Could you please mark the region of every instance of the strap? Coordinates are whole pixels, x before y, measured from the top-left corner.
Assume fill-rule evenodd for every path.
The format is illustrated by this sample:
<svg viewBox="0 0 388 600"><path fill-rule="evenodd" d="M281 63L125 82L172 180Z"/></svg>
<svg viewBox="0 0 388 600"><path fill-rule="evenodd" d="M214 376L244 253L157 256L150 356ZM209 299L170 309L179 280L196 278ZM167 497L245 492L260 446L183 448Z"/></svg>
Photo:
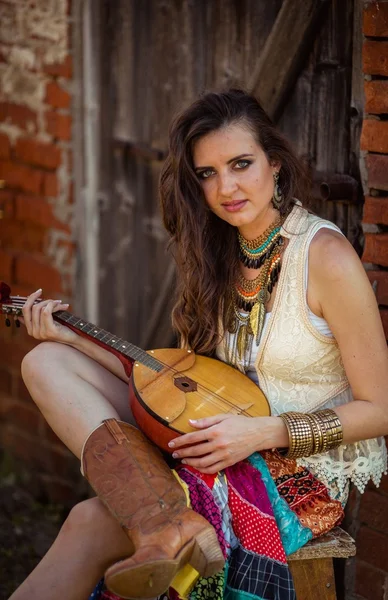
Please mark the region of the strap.
<svg viewBox="0 0 388 600"><path fill-rule="evenodd" d="M122 444L125 441L127 441L127 437L120 426L118 421L113 418L109 418L111 419L105 419L103 422L111 434L112 436L118 444Z"/></svg>

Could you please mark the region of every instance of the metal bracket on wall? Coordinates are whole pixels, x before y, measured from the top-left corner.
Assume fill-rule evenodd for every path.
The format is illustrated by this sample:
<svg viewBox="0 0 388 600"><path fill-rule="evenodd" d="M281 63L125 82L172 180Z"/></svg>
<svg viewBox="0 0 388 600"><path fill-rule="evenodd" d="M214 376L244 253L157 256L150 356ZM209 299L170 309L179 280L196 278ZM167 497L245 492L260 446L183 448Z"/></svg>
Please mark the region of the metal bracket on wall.
<svg viewBox="0 0 388 600"><path fill-rule="evenodd" d="M342 201L354 204L358 204L360 201L360 183L350 175L342 174L315 172L313 179L312 194L314 198L320 199L326 201Z"/></svg>

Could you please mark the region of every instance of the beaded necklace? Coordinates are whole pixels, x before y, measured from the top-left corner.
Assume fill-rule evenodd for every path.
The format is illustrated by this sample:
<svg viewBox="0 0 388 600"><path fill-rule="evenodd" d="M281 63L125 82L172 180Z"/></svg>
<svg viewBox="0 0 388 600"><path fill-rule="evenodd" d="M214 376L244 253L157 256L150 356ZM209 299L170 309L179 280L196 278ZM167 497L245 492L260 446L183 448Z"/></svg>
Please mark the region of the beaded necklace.
<svg viewBox="0 0 388 600"><path fill-rule="evenodd" d="M258 345L263 329L266 309L265 308L274 287L279 277L281 266L281 251L284 240L280 234L282 221L279 217L263 234L254 240L248 242L238 231L238 238L240 249L240 261L249 268L261 268L259 274L252 280L245 278L241 272L232 291L232 295L227 314L228 332L234 334L233 343L227 344L228 350L227 362L236 365L242 361L245 369L249 365L253 339Z"/></svg>

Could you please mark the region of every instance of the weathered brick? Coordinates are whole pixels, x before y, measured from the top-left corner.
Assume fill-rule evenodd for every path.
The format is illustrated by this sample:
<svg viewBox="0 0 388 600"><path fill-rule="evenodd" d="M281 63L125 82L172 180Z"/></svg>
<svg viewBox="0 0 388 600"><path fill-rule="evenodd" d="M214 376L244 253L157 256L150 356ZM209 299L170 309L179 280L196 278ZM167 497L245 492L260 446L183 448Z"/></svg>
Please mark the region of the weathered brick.
<svg viewBox="0 0 388 600"><path fill-rule="evenodd" d="M363 223L381 224L388 225L388 197L377 197L367 196L365 200L363 216Z"/></svg>
<svg viewBox="0 0 388 600"><path fill-rule="evenodd" d="M388 3L379 1L373 1L365 6L363 16L363 31L365 36L380 37L388 37Z"/></svg>
<svg viewBox="0 0 388 600"><path fill-rule="evenodd" d="M50 265L44 257L21 254L16 260L15 277L16 281L25 285L31 285L32 290L36 289L40 287L47 290L61 292L62 290L62 285L60 273L55 268Z"/></svg>
<svg viewBox="0 0 388 600"><path fill-rule="evenodd" d="M61 108L66 109L70 108L71 101L71 97L69 93L65 90L55 81L51 81L47 84L46 91L46 95L45 102L51 106L55 108Z"/></svg>
<svg viewBox="0 0 388 600"><path fill-rule="evenodd" d="M47 200L41 197L35 196L17 195L15 199L15 219L22 221L27 221L41 226L45 228L54 228L64 230L70 233L70 229L69 224L60 221L54 216L53 209L53 205L47 202Z"/></svg>
<svg viewBox="0 0 388 600"><path fill-rule="evenodd" d="M0 209L1 219L12 219L14 216L14 193L9 190L4 189L0 191Z"/></svg>
<svg viewBox="0 0 388 600"><path fill-rule="evenodd" d="M362 560L378 569L388 572L388 554L386 550L388 542L388 537L365 526L361 526L356 539L357 553L357 557Z"/></svg>
<svg viewBox="0 0 388 600"><path fill-rule="evenodd" d="M44 174L42 171L23 165L15 163L11 161L0 161L0 179L4 179L8 188L21 190L26 192L39 194L41 192Z"/></svg>
<svg viewBox="0 0 388 600"><path fill-rule="evenodd" d="M0 122L4 121L18 126L31 134L37 131L37 114L25 106L23 106L7 102L0 102Z"/></svg>
<svg viewBox="0 0 388 600"><path fill-rule="evenodd" d="M375 491L366 490L362 496L361 500L359 517L360 523L365 525L372 529L378 530L382 533L388 535L388 497L382 495Z"/></svg>
<svg viewBox="0 0 388 600"><path fill-rule="evenodd" d="M46 128L47 132L55 138L66 141L69 141L71 138L71 115L62 114L52 111L47 111L46 114Z"/></svg>
<svg viewBox="0 0 388 600"><path fill-rule="evenodd" d="M59 184L57 176L55 173L46 173L43 183L43 195L46 197L57 197L59 193Z"/></svg>
<svg viewBox="0 0 388 600"><path fill-rule="evenodd" d="M384 113L388 113L388 81L383 80L364 81L365 101L365 112L377 114Z"/></svg>
<svg viewBox="0 0 388 600"><path fill-rule="evenodd" d="M380 153L388 153L388 122L371 119L365 119L363 122L361 137L361 149Z"/></svg>
<svg viewBox="0 0 388 600"><path fill-rule="evenodd" d="M5 394L10 398L12 391L12 374L10 370L1 366L0 367L0 391L2 394L2 399L0 403L0 414L2 417L8 412L11 402L6 402Z"/></svg>
<svg viewBox="0 0 388 600"><path fill-rule="evenodd" d="M362 258L363 262L368 262L377 264L383 266L388 266L388 233L375 234L365 233L365 243L364 252Z"/></svg>
<svg viewBox="0 0 388 600"><path fill-rule="evenodd" d="M13 277L14 255L12 252L9 252L0 248L0 278L10 285L12 283Z"/></svg>
<svg viewBox="0 0 388 600"><path fill-rule="evenodd" d="M15 156L24 162L32 165L49 169L57 169L61 163L61 151L56 145L43 143L29 138L19 138L16 143L15 150Z"/></svg>
<svg viewBox="0 0 388 600"><path fill-rule="evenodd" d="M388 475L383 475L378 489L379 491L379 493L381 493L387 496L388 494Z"/></svg>
<svg viewBox="0 0 388 600"><path fill-rule="evenodd" d="M373 598L373 600L384 600L384 593L385 573L360 560L356 559L356 571L355 592L364 598Z"/></svg>
<svg viewBox="0 0 388 600"><path fill-rule="evenodd" d="M380 190L384 190L388 191L388 156L376 154L368 154L366 158L366 165L368 173L368 186L371 188L375 188Z"/></svg>
<svg viewBox="0 0 388 600"><path fill-rule="evenodd" d="M13 342L6 342L2 341L0 345L0 364L4 367L6 366L12 368L20 369L21 363L25 355L30 349L27 345L18 343L19 344L15 344L13 339Z"/></svg>
<svg viewBox="0 0 388 600"><path fill-rule="evenodd" d="M13 383L14 388L13 389L13 394L15 398L19 401L25 402L28 404L32 404L32 399L30 394L20 374L20 369L19 372L14 378ZM43 419L39 429L42 429L42 425L45 421ZM40 342L36 342L37 345Z"/></svg>
<svg viewBox="0 0 388 600"><path fill-rule="evenodd" d="M376 75L388 75L388 42L384 41L375 41L365 40L363 48L363 70L365 74Z"/></svg>
<svg viewBox="0 0 388 600"><path fill-rule="evenodd" d="M45 229L32 223L31 222L27 228L24 222L1 219L0 222L0 236L2 247L5 249L17 251L23 250L23 252L43 252L47 233Z"/></svg>
<svg viewBox="0 0 388 600"><path fill-rule="evenodd" d="M8 160L10 157L10 141L7 135L2 133L0 133L0 159L4 160Z"/></svg>
<svg viewBox="0 0 388 600"><path fill-rule="evenodd" d="M72 79L72 59L69 54L65 59L63 63L53 63L44 65L43 70L47 74L55 76L63 77L68 79Z"/></svg>
<svg viewBox="0 0 388 600"><path fill-rule="evenodd" d="M371 284L374 284L375 288L376 298L378 303L384 305L388 305L388 271L381 271L371 270L366 272Z"/></svg>

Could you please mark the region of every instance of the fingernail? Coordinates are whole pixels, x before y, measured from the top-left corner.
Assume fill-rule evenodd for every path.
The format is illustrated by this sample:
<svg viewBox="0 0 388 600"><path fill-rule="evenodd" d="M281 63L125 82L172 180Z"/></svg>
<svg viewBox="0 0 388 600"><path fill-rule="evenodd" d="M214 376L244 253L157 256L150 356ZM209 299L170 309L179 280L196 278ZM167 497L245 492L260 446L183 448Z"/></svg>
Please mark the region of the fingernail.
<svg viewBox="0 0 388 600"><path fill-rule="evenodd" d="M172 455L173 458L178 458L179 456L180 455L176 452L175 451Z"/></svg>
<svg viewBox="0 0 388 600"><path fill-rule="evenodd" d="M42 292L42 289L40 288L34 292L34 294Z"/></svg>
<svg viewBox="0 0 388 600"><path fill-rule="evenodd" d="M171 441L168 443L168 446L172 448L173 447L175 446L175 442Z"/></svg>
<svg viewBox="0 0 388 600"><path fill-rule="evenodd" d="M187 462L184 458L181 462L181 463L186 464L187 464Z"/></svg>
<svg viewBox="0 0 388 600"><path fill-rule="evenodd" d="M69 307L69 304L68 303L66 303L61 306L68 307Z"/></svg>
<svg viewBox="0 0 388 600"><path fill-rule="evenodd" d="M189 422L192 423L196 423L197 421L198 420L190 419L189 418Z"/></svg>

